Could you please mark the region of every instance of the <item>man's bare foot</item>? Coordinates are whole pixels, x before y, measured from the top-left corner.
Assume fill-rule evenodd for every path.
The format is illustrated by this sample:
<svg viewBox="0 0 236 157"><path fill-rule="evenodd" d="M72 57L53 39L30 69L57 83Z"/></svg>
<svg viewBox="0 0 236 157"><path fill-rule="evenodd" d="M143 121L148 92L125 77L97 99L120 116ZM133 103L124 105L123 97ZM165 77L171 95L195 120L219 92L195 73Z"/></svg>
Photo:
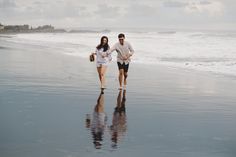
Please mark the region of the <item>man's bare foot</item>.
<svg viewBox="0 0 236 157"><path fill-rule="evenodd" d="M103 90L107 88L105 86L101 86L102 91Z"/></svg>

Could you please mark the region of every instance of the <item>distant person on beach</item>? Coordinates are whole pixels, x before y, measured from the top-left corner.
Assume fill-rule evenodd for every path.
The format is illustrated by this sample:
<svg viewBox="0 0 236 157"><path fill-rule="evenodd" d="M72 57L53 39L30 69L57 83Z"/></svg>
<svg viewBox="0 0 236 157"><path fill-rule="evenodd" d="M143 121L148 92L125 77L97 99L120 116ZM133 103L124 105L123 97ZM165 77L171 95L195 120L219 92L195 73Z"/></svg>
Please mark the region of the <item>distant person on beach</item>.
<svg viewBox="0 0 236 157"><path fill-rule="evenodd" d="M94 147L97 149L101 149L102 145L104 132L106 127L107 117L104 110L104 93L101 89L101 92L97 100L97 103L94 108L93 116L92 121L89 114L86 115L86 128L90 129L93 140Z"/></svg>
<svg viewBox="0 0 236 157"><path fill-rule="evenodd" d="M105 74L107 69L108 63L112 60L111 55L107 55L106 51L107 52L108 52L110 48L109 44L108 43L108 37L104 36L103 35L100 41L100 43L96 48L95 52L91 54L98 56L96 58L97 73L98 71L99 78L101 85L100 84L101 89L105 89Z"/></svg>
<svg viewBox="0 0 236 157"><path fill-rule="evenodd" d="M118 38L119 42L118 42L108 51L107 56L109 56L112 52L116 50L117 54L117 63L119 71L119 78L118 76L119 81L119 85L120 85L119 89L121 90L123 89L121 88L126 89L127 81L128 74L129 64L131 60L130 56L131 57L134 53L134 50L129 42L125 41L125 35L121 33L121 34L118 35ZM123 83L125 85L122 87Z"/></svg>

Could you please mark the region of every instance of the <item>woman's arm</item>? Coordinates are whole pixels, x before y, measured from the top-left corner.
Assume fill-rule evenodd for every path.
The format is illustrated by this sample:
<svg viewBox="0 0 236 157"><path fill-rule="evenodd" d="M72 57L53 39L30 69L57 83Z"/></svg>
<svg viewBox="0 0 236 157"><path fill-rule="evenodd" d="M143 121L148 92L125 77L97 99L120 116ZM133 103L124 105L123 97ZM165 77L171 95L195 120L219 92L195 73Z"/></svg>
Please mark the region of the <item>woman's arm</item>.
<svg viewBox="0 0 236 157"><path fill-rule="evenodd" d="M111 55L111 53L115 51L117 48L116 44L114 45L109 49L106 51L106 56Z"/></svg>
<svg viewBox="0 0 236 157"><path fill-rule="evenodd" d="M101 51L97 50L96 51L96 55L98 55L102 56L102 58L106 57L106 52Z"/></svg>
<svg viewBox="0 0 236 157"><path fill-rule="evenodd" d="M97 55L98 50L96 48L94 52L91 52L91 55Z"/></svg>
<svg viewBox="0 0 236 157"><path fill-rule="evenodd" d="M96 48L93 54L96 55L98 54L96 53L99 53L98 49Z"/></svg>
<svg viewBox="0 0 236 157"><path fill-rule="evenodd" d="M112 54L108 52L110 52L110 49L109 49L106 51L101 53L101 55L104 59L104 57L107 57Z"/></svg>

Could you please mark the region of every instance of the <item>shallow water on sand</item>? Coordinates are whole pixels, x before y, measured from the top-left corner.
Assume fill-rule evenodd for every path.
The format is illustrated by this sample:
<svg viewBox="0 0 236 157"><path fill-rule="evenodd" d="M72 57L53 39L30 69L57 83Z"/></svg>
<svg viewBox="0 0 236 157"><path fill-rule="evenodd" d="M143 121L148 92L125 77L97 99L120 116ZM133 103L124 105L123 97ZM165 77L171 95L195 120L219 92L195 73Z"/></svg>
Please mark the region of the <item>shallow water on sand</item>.
<svg viewBox="0 0 236 157"><path fill-rule="evenodd" d="M95 65L81 59L68 56L58 55L54 53L40 53L46 49L26 48L20 44L17 49L0 49L0 152L0 156L9 157L38 157L47 156L54 157L131 156L138 156L142 157L146 155L153 156L174 157L234 157L236 153L235 149L236 143L236 127L235 123L236 115L236 100L234 92L236 83L234 79L221 76L195 72L179 69L173 69L166 67L149 67L133 63L130 68L127 91L117 91L116 65L112 63L107 74L108 87L102 94L98 87L97 76Z"/></svg>

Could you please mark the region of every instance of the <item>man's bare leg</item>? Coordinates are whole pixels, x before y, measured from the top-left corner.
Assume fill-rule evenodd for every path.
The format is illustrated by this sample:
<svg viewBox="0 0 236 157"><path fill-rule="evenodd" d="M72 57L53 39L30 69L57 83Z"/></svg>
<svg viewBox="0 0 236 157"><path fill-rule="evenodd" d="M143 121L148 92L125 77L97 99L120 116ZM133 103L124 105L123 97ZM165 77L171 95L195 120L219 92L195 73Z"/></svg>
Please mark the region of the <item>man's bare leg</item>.
<svg viewBox="0 0 236 157"><path fill-rule="evenodd" d="M119 82L120 86L119 89L122 89L123 79L124 74L124 70L122 69L120 69L119 72Z"/></svg>
<svg viewBox="0 0 236 157"><path fill-rule="evenodd" d="M124 72L124 89L126 89L127 82L128 72Z"/></svg>

